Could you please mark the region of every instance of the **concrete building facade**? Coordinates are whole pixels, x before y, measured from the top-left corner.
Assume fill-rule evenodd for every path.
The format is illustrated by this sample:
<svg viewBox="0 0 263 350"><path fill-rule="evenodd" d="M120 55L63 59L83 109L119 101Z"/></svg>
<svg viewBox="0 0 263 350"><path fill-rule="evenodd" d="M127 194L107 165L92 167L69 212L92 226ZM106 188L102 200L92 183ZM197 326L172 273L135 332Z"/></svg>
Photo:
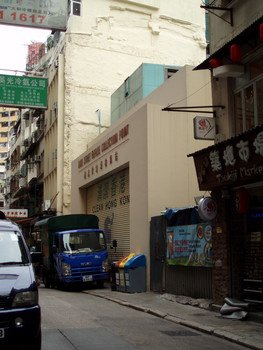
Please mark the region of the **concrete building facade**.
<svg viewBox="0 0 263 350"><path fill-rule="evenodd" d="M111 259L115 260L127 255L131 252L145 254L148 262L148 286L149 284L149 256L150 252L149 241L151 216L159 215L168 207L184 207L196 205L194 197L203 195L198 189L193 162L186 156L193 151L211 144L211 141L194 139L194 127L193 122L195 114L186 112L169 112L161 110L173 101L185 106L210 105L211 101L210 77L208 72L193 72L191 66L185 66L158 88L118 120L99 136L89 145L88 149L72 162L71 213L94 213L100 218L100 226L105 230ZM111 248L113 239L118 241L116 251Z"/></svg>
<svg viewBox="0 0 263 350"><path fill-rule="evenodd" d="M206 69L211 71L213 104L223 106L216 110L215 118L217 130L216 144L193 154L200 189L211 192L213 199L217 206L217 214L213 222L214 229L212 239L214 253L213 258L213 297L216 303L222 303L226 296L245 300L262 309L263 301L263 219L263 185L262 178L263 170L262 166L263 158L262 146L263 128L263 26L263 1L257 0L252 2L244 0L236 1L225 1L217 0L212 3L219 8L216 16L210 13L210 56L194 69L199 70Z"/></svg>
<svg viewBox="0 0 263 350"><path fill-rule="evenodd" d="M171 66L196 65L204 59L206 52L205 29L205 18L199 2L195 0L190 4L183 1L165 0L146 0L142 1L124 0L90 0L81 2L72 2L72 12L70 17L67 31L59 36L55 32L53 46L49 51L43 64L49 78L49 108L46 114L45 137L44 176L44 200L50 200L58 214L70 213L71 177L70 166L73 159L86 150L88 144L110 125L110 96L136 68L144 62L162 64Z"/></svg>

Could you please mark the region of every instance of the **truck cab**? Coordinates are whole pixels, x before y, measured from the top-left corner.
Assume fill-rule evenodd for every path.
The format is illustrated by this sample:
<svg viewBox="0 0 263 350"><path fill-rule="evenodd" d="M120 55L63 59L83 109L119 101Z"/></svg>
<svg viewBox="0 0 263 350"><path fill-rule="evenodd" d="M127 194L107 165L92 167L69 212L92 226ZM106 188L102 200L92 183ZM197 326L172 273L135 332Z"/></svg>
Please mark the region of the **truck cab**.
<svg viewBox="0 0 263 350"><path fill-rule="evenodd" d="M45 287L56 286L59 288L75 284L82 284L94 282L100 287L109 279L108 255L104 231L98 228L98 218L94 215L77 214L79 215L68 215L48 218L40 221L35 224L35 230L37 230L40 241L41 251L43 255L42 272L42 279Z"/></svg>

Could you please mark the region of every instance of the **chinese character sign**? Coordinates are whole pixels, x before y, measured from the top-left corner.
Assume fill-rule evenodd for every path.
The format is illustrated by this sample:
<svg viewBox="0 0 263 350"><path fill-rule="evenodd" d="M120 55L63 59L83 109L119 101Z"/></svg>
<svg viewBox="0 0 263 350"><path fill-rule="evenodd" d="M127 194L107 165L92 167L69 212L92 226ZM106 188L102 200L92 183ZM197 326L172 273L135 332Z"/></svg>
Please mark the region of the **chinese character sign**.
<svg viewBox="0 0 263 350"><path fill-rule="evenodd" d="M0 75L0 105L7 106L23 107L34 108L47 108L47 87L48 83L46 78L42 78L23 76Z"/></svg>
<svg viewBox="0 0 263 350"><path fill-rule="evenodd" d="M193 155L195 163L200 190L210 190L216 187L237 183L241 185L262 180L263 172L263 124L238 136L217 144Z"/></svg>
<svg viewBox="0 0 263 350"><path fill-rule="evenodd" d="M209 267L212 266L212 228L210 224L202 224L167 227L166 234L167 249L166 252L166 260L169 265L199 266L205 266Z"/></svg>
<svg viewBox="0 0 263 350"><path fill-rule="evenodd" d="M48 29L54 30L54 29L66 31L68 16L68 0L4 0L0 0L0 24L16 25L23 26Z"/></svg>

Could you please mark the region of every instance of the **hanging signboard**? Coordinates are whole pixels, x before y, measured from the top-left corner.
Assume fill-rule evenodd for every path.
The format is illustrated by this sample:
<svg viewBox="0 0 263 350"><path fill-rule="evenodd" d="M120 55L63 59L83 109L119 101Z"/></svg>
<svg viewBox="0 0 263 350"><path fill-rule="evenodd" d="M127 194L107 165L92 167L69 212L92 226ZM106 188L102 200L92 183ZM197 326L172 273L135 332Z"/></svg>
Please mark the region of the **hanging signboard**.
<svg viewBox="0 0 263 350"><path fill-rule="evenodd" d="M68 13L68 0L4 0L0 0L0 24L14 25L23 26L46 29L54 30L58 30L65 31L67 27Z"/></svg>
<svg viewBox="0 0 263 350"><path fill-rule="evenodd" d="M21 107L33 108L38 109L36 108L47 109L47 88L48 82L47 78L43 78L23 76L0 75L0 106Z"/></svg>
<svg viewBox="0 0 263 350"><path fill-rule="evenodd" d="M236 136L204 149L198 151L187 156L193 156L196 170L199 187L200 191L210 191L216 187L235 186L239 186L255 182L262 181L263 175L263 124L256 127Z"/></svg>
<svg viewBox="0 0 263 350"><path fill-rule="evenodd" d="M215 119L210 117L197 116L193 119L194 125L194 135L195 139L210 140L214 140L215 138Z"/></svg>
<svg viewBox="0 0 263 350"><path fill-rule="evenodd" d="M210 224L204 223L200 224L179 226L167 227L166 233L167 239L167 247L166 260L169 265L199 266L212 267L212 228Z"/></svg>

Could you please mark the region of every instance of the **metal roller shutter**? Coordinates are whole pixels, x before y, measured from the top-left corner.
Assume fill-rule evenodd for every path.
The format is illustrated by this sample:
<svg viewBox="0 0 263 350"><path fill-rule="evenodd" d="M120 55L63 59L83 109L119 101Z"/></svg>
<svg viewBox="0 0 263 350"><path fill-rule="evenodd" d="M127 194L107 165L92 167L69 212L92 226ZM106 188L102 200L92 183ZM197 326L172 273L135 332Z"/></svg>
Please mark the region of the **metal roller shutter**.
<svg viewBox="0 0 263 350"><path fill-rule="evenodd" d="M118 260L130 253L130 235L129 212L130 207L129 180L129 170L128 168L111 176L88 188L86 201L87 205L87 213L91 213L97 215L99 219L100 228L104 229L108 245L110 259L114 261ZM110 248L113 240L116 240L118 245L115 253L115 248Z"/></svg>

